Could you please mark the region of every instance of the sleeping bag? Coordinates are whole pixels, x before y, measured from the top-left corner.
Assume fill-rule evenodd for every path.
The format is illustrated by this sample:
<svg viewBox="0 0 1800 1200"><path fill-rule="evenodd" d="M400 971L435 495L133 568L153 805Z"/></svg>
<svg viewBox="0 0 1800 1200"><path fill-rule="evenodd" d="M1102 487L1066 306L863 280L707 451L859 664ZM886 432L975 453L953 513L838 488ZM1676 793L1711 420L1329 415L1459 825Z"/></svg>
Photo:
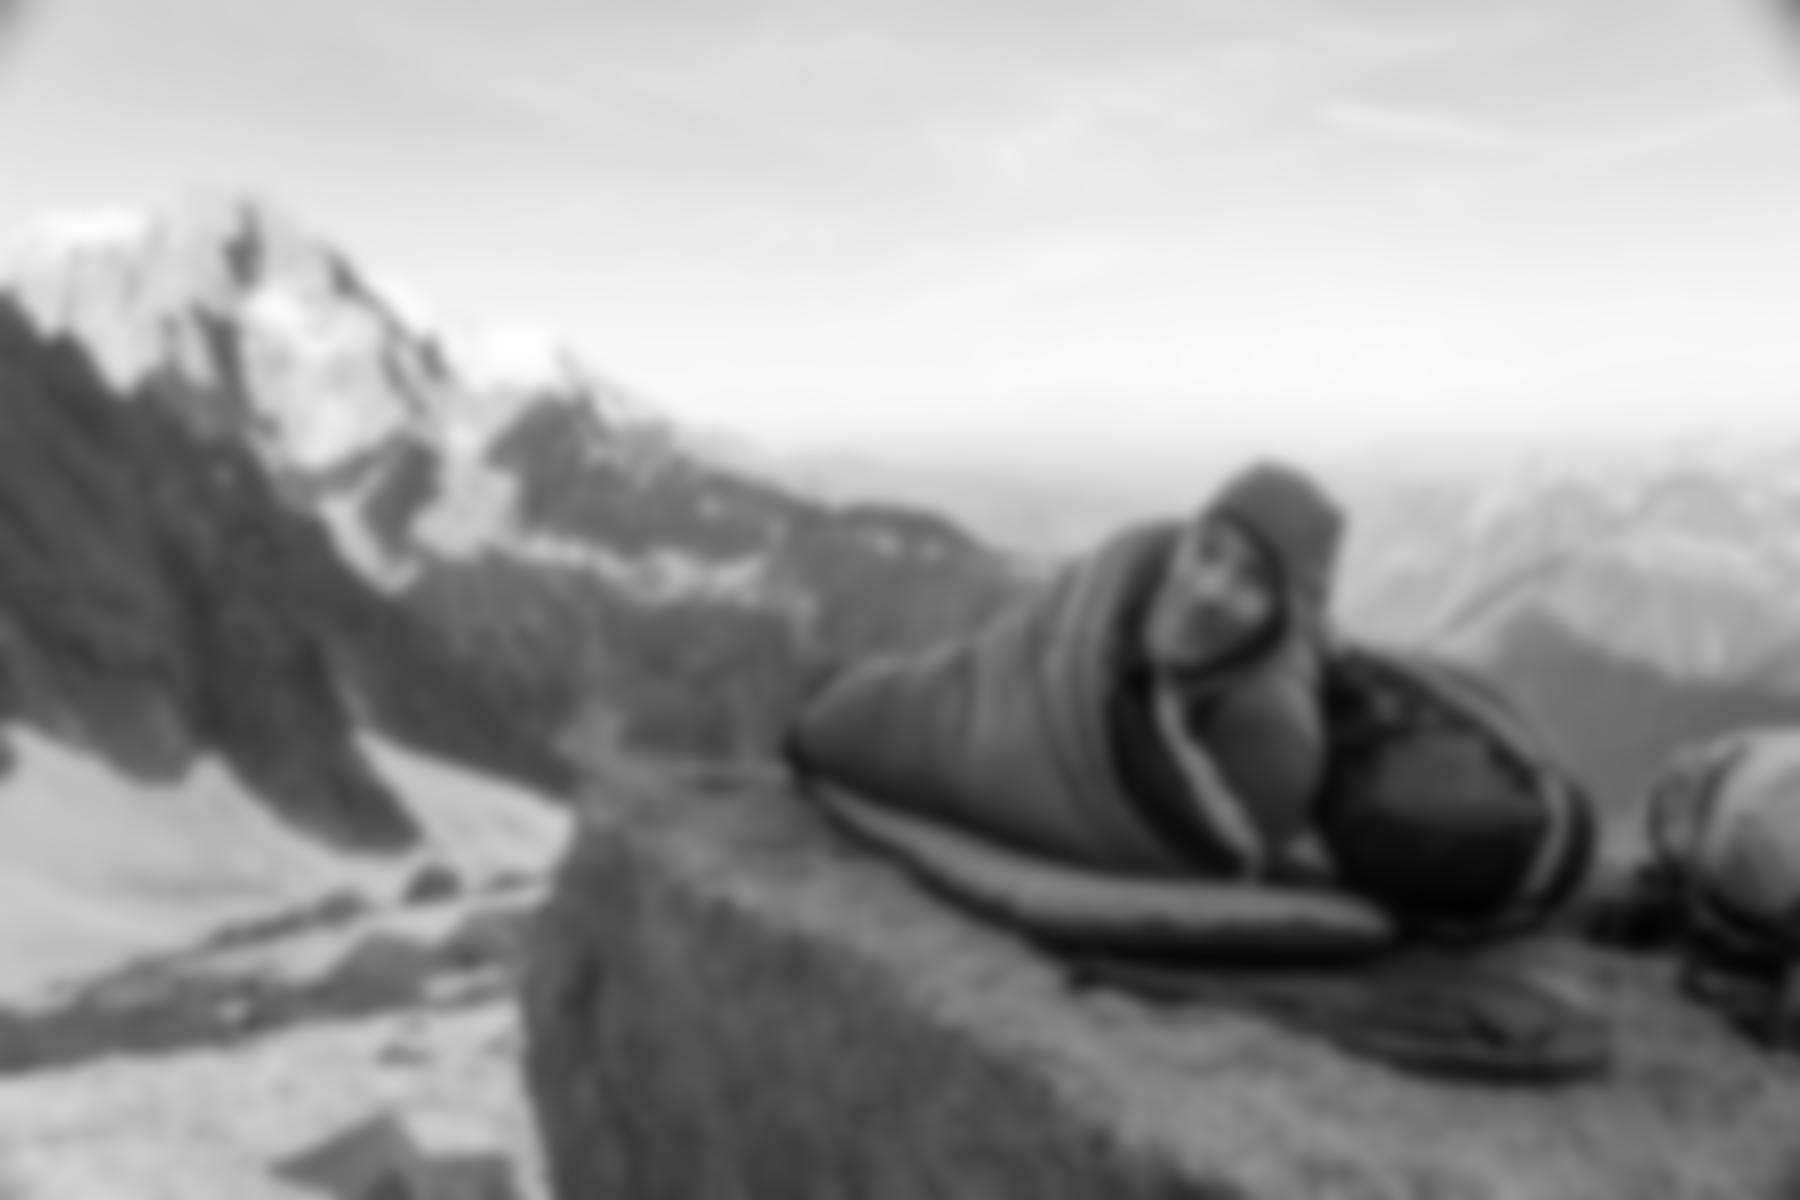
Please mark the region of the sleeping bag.
<svg viewBox="0 0 1800 1200"><path fill-rule="evenodd" d="M969 635L923 651L870 658L826 680L789 729L788 759L837 821L967 905L1045 940L1190 949L1201 956L1256 951L1311 959L1373 952L1391 941L1392 923L1372 905L1331 890L1251 881L1309 828L1326 750L1318 709L1324 605L1342 523L1335 507L1294 471L1261 465L1238 476L1202 514L1233 519L1271 553L1280 569L1282 619L1274 638L1236 662L1181 719L1189 724L1179 765L1146 713L1134 634L1148 597L1161 582L1184 526L1171 520L1128 528Z"/></svg>
<svg viewBox="0 0 1800 1200"><path fill-rule="evenodd" d="M1167 730L1156 730L1147 713L1131 711L1142 676L1134 626L1169 565L1184 526L1171 520L1132 527L1072 564L974 633L923 651L882 656L851 665L826 682L799 714L788 739L789 756L813 774L899 812L940 822L1060 863L1128 875L1244 878L1309 823L1326 751L1318 712L1322 606L1342 522L1334 507L1298 474L1264 465L1239 475L1202 515L1229 517L1253 532L1278 562L1284 590L1279 636L1210 690L1208 703L1190 714L1184 771L1168 763Z"/></svg>

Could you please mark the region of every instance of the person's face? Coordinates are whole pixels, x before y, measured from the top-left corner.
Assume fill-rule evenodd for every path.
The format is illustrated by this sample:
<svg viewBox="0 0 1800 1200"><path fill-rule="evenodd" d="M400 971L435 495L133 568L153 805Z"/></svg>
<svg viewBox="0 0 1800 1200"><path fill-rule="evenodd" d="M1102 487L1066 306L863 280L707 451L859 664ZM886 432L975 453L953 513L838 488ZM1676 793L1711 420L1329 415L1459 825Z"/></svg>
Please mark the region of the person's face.
<svg viewBox="0 0 1800 1200"><path fill-rule="evenodd" d="M1178 673L1204 668L1258 636L1277 618L1277 583L1260 549L1235 523L1207 520L1178 541L1168 573L1152 607L1146 631L1150 656L1157 665Z"/></svg>

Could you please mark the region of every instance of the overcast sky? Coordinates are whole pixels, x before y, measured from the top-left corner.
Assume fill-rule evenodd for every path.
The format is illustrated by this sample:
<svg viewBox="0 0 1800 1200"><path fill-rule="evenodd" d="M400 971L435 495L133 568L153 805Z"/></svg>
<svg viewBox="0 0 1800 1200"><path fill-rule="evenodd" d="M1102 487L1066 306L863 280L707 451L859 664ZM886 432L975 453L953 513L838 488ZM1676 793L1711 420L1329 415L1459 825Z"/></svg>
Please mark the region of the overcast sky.
<svg viewBox="0 0 1800 1200"><path fill-rule="evenodd" d="M560 328L600 368L668 408L776 445L950 442L979 451L1128 457L1205 441L1290 449L1437 432L1642 431L1800 419L1800 51L1782 46L1750 0L311 0L44 0L0 67L0 231L56 210L161 204L190 185L241 186L271 195L375 266L462 311Z"/></svg>

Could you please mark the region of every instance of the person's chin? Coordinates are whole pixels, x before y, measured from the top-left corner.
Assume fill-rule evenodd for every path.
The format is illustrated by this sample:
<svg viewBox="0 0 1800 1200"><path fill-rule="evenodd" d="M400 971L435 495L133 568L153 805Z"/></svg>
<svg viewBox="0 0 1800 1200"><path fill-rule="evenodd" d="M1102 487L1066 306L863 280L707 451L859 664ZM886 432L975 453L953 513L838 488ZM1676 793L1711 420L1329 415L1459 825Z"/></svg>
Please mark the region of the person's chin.
<svg viewBox="0 0 1800 1200"><path fill-rule="evenodd" d="M1231 646L1228 639L1190 636L1173 646L1165 661L1187 664L1194 668L1203 669L1230 655Z"/></svg>

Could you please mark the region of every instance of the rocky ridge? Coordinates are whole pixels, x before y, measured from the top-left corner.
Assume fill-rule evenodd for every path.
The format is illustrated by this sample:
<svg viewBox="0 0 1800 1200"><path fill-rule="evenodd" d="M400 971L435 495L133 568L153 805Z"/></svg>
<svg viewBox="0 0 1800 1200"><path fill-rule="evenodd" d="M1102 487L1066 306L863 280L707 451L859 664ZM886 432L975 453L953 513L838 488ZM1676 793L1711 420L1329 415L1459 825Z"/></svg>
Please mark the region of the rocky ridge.
<svg viewBox="0 0 1800 1200"><path fill-rule="evenodd" d="M9 288L40 334L67 337L93 357L113 387L127 389L201 447L227 447L249 458L282 504L319 524L363 583L400 603L455 661L474 670L535 733L568 749L571 741L667 753L750 754L769 743L771 717L820 664L841 653L909 642L967 624L1011 590L1018 572L1000 555L934 515L877 504L830 505L730 464L545 336L445 322L271 205L239 196L207 194L148 217L116 218L33 240L12 256Z"/></svg>
<svg viewBox="0 0 1800 1200"><path fill-rule="evenodd" d="M319 525L294 518L248 453L230 442L195 440L164 408L115 394L73 345L48 343L14 312L0 306L0 677L0 714L83 749L134 778L170 781L214 754L295 825L338 845L375 849L403 846L415 831L357 751L353 737L364 716L423 747L556 790L573 774L510 719L498 700L444 654L429 630L345 566Z"/></svg>

